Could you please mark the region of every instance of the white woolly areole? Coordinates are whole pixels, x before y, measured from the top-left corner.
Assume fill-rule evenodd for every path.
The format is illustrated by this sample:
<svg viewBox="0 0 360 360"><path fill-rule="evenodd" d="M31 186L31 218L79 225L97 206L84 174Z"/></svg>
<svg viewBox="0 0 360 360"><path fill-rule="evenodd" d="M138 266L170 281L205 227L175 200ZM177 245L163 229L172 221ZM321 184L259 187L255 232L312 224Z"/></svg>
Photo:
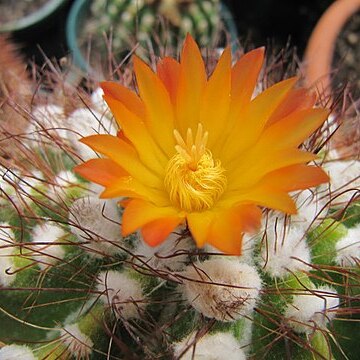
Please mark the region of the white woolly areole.
<svg viewBox="0 0 360 360"><path fill-rule="evenodd" d="M345 266L354 266L360 263L360 223L356 227L348 229L347 235L338 241L336 245L336 254L337 252L336 261L338 265Z"/></svg>
<svg viewBox="0 0 360 360"><path fill-rule="evenodd" d="M63 108L57 105L53 104L47 104L45 105L40 105L35 107L32 112L32 116L35 120L37 122L43 125L50 127L54 125L58 125L62 123L64 118L64 115Z"/></svg>
<svg viewBox="0 0 360 360"><path fill-rule="evenodd" d="M183 280L183 287L184 295L190 304L198 311L207 317L222 321L233 321L251 313L259 296L259 292L261 288L261 280L255 268L247 264L237 262L236 260L220 259L211 259L195 265L189 265L183 274L186 279Z"/></svg>
<svg viewBox="0 0 360 360"><path fill-rule="evenodd" d="M303 191L299 192L295 195L295 199L298 212L297 214L291 216L291 224L302 228L307 229L313 224L316 224L321 213L322 216L326 211L325 205L326 203L317 192L312 191L308 190Z"/></svg>
<svg viewBox="0 0 360 360"><path fill-rule="evenodd" d="M358 191L355 190L360 188L360 161L356 160L350 160L348 161L334 161L328 162L323 165L323 169L329 174L330 178L330 189L333 197L345 191L345 190L354 189L336 197L331 204L347 203L356 193L359 197Z"/></svg>
<svg viewBox="0 0 360 360"><path fill-rule="evenodd" d="M69 353L76 359L89 359L92 352L93 345L94 345L90 337L83 333L79 328L77 324L72 324L70 325L66 325L61 331L61 341L66 347Z"/></svg>
<svg viewBox="0 0 360 360"><path fill-rule="evenodd" d="M0 205L5 205L9 203L9 201L8 197L9 197L14 201L16 201L16 194L15 187L17 190L17 184L19 181L20 175L17 170L9 169L1 165L0 166Z"/></svg>
<svg viewBox="0 0 360 360"><path fill-rule="evenodd" d="M71 231L79 240L88 242L88 244L84 244L84 248L92 249L88 254L97 257L101 257L105 254L113 254L122 250L115 244L120 244L121 236L120 215L115 201L106 201L93 197L84 197L74 201L70 208L69 215L69 223Z"/></svg>
<svg viewBox="0 0 360 360"><path fill-rule="evenodd" d="M55 176L53 185L49 188L48 192L48 196L51 198L63 200L64 196L66 196L67 191L71 190L70 189L79 185L79 181L78 179L72 171L66 170L62 170L64 171L61 171Z"/></svg>
<svg viewBox="0 0 360 360"><path fill-rule="evenodd" d="M145 308L145 297L139 282L131 278L124 272L113 271L107 271L101 272L98 276L98 281L97 290L103 293L100 298L102 301L113 309L116 315L125 319L136 318L140 316L141 309Z"/></svg>
<svg viewBox="0 0 360 360"><path fill-rule="evenodd" d="M102 192L104 191L104 187L98 184L92 182L89 184L87 184L87 191L89 195L89 196L98 197L99 197ZM118 198L113 198L119 201L123 199L123 197L120 197Z"/></svg>
<svg viewBox="0 0 360 360"><path fill-rule="evenodd" d="M270 276L282 278L287 276L289 273L298 271L309 270L309 266L307 264L311 263L310 251L306 242L305 235L305 229L303 227L291 226L285 226L282 220L279 220L277 224L270 218L259 261L260 264L263 268Z"/></svg>
<svg viewBox="0 0 360 360"><path fill-rule="evenodd" d="M17 345L13 344L15 345L9 345L5 346L0 349L0 359L3 360L36 360L36 359L32 351L29 347L22 345Z"/></svg>
<svg viewBox="0 0 360 360"><path fill-rule="evenodd" d="M175 357L179 357L182 353L181 359L184 360L200 359L213 360L221 360L225 359L230 360L246 360L245 352L241 349L239 344L236 339L231 333L220 333L208 334L197 340L196 338L196 334L192 334L187 338L180 342L174 345L174 351ZM189 346L189 348L183 355L183 353Z"/></svg>
<svg viewBox="0 0 360 360"><path fill-rule="evenodd" d="M109 108L107 104L103 98L104 92L100 87L96 89L95 89L91 95L91 101L95 108L100 112L106 115L107 115L110 113Z"/></svg>
<svg viewBox="0 0 360 360"><path fill-rule="evenodd" d="M85 108L81 108L76 110L68 117L67 122L69 129L68 137L70 140L72 145L77 152L82 158L83 160L87 160L93 158L95 154L88 146L79 142L82 137L99 134L109 134L116 135L117 128L113 121L109 120L106 116L96 111L90 111L90 109Z"/></svg>
<svg viewBox="0 0 360 360"><path fill-rule="evenodd" d="M325 328L328 322L334 318L336 314L336 310L339 305L339 297L335 290L329 287L324 286L303 294L293 296L293 302L286 307L285 316L290 326L296 331L302 333L312 333L317 328Z"/></svg>
<svg viewBox="0 0 360 360"><path fill-rule="evenodd" d="M1 223L0 224L0 242L1 250L0 255L3 256L8 256L12 254L13 254L14 250L15 240L15 236L13 232L10 224L3 222Z"/></svg>
<svg viewBox="0 0 360 360"><path fill-rule="evenodd" d="M15 237L10 225L7 223L0 223L0 285L4 286L8 286L16 279L16 274L10 275L5 272L9 269L14 270L14 264L12 255L14 254L14 250L16 249L15 244Z"/></svg>
<svg viewBox="0 0 360 360"><path fill-rule="evenodd" d="M161 245L154 247L147 245L145 241L142 240L140 232L139 234L140 240L134 252L134 254L138 256L141 261L136 259L136 261L141 264L144 262L153 269L159 270L180 271L185 267L185 263L188 259L188 251L192 245L192 240L188 238L181 238L181 234L183 227L176 228Z"/></svg>
<svg viewBox="0 0 360 360"><path fill-rule="evenodd" d="M38 194L37 190L35 189L40 189L47 185L44 181L44 177L41 171L35 171L28 175L22 175L17 184L17 190L21 193L27 195Z"/></svg>
<svg viewBox="0 0 360 360"><path fill-rule="evenodd" d="M46 137L49 132L53 134L56 133L62 136L62 138L66 138L66 132L64 124L65 117L64 113L63 108L57 105L53 104L48 104L44 105L40 105L34 108L32 112L32 120L27 130L27 132L30 136L31 139L36 140L41 139L42 135Z"/></svg>
<svg viewBox="0 0 360 360"><path fill-rule="evenodd" d="M336 149L330 149L326 152L325 156L325 160L328 161L333 161L337 160L342 157L341 156L339 153Z"/></svg>
<svg viewBox="0 0 360 360"><path fill-rule="evenodd" d="M62 245L56 244L56 242L62 242L62 238L67 234L64 229L54 224L50 223L46 223L39 225L35 226L32 232L32 241L31 248L33 252L31 255L37 261L40 268L43 269L47 268L48 266L56 264L59 260L63 259L65 255L65 251Z"/></svg>
<svg viewBox="0 0 360 360"><path fill-rule="evenodd" d="M56 175L55 180L56 185L60 187L68 187L76 184L79 182L77 178L73 172L68 170L63 170L65 171L61 171Z"/></svg>

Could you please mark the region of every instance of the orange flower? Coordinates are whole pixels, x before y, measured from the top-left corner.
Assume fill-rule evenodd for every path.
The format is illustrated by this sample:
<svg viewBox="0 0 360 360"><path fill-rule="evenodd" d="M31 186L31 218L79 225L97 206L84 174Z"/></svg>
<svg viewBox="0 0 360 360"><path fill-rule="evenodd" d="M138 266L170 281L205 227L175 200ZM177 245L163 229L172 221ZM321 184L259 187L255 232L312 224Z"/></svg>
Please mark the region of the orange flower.
<svg viewBox="0 0 360 360"><path fill-rule="evenodd" d="M76 172L85 178L106 187L101 198L128 197L123 217L122 230L124 237L140 228L144 239L149 245L157 246L180 224L186 222L198 248L208 243L228 254L240 254L243 233L255 230L260 224L262 206L279 210L289 214L296 214L296 207L288 192L311 187L328 181L328 177L319 167L305 165L316 158L314 154L298 149L299 145L324 122L328 114L327 109L313 109L315 99L303 89L293 89L297 79L293 78L277 83L253 99L252 95L263 63L264 52L262 48L247 53L232 68L230 49L225 49L212 75L208 79L199 49L191 37L187 36L182 52L180 62L168 57L159 60L155 74L140 58L134 57L134 65L139 94L113 82L101 83L105 99L121 129L119 136L101 135L90 136L80 140L105 157L91 160L76 167Z"/></svg>

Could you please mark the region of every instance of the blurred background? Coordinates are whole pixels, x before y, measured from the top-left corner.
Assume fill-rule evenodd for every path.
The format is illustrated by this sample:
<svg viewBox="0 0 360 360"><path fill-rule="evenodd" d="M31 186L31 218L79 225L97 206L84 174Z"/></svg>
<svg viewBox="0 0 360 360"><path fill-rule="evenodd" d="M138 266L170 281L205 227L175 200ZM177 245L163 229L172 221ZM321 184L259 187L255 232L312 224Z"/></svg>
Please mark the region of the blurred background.
<svg viewBox="0 0 360 360"><path fill-rule="evenodd" d="M275 45L283 46L290 42L291 45L296 47L299 55L301 56L304 50L308 38L316 22L324 11L333 1L329 0L253 0L249 1L237 0L223 0L228 7L234 19L240 39L245 42L251 41L256 46L267 45L269 42ZM39 65L44 61L44 54L50 58L55 58L59 59L68 53L65 36L65 27L67 15L74 0L69 0L62 8L60 13L41 29L35 33L20 33L14 35L14 40L21 45L23 51L29 59L35 60Z"/></svg>

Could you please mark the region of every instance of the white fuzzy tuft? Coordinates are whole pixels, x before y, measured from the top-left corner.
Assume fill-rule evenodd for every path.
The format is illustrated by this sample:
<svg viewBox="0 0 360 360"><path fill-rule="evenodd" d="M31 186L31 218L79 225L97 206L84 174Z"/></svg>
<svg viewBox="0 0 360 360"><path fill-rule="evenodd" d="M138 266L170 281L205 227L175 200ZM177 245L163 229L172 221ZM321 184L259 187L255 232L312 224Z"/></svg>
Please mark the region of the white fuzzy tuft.
<svg viewBox="0 0 360 360"><path fill-rule="evenodd" d="M136 255L144 262L152 268L158 270L181 271L185 266L186 261L188 261L188 254L187 252L192 245L192 240L188 238L181 238L181 233L184 228L178 228L172 233L170 235L160 246L154 247L147 245L141 238L141 234L139 234L140 240L134 254Z"/></svg>
<svg viewBox="0 0 360 360"><path fill-rule="evenodd" d="M110 113L109 108L107 104L103 98L104 93L102 89L100 87L96 89L95 89L91 95L91 101L95 108L100 112L106 115L109 113Z"/></svg>
<svg viewBox="0 0 360 360"><path fill-rule="evenodd" d="M337 252L336 261L338 265L345 266L354 266L360 263L360 223L357 226L348 230L347 235L338 241L336 245L336 254Z"/></svg>
<svg viewBox="0 0 360 360"><path fill-rule="evenodd" d="M183 274L185 278L183 288L185 297L191 305L205 316L210 318L214 318L221 321L232 321L238 319L251 313L259 296L259 292L261 288L261 280L255 268L249 265L232 260L222 258L217 259L211 259L195 265L189 265Z"/></svg>
<svg viewBox="0 0 360 360"><path fill-rule="evenodd" d="M285 316L286 317L290 326L296 331L302 333L312 333L315 328L326 328L327 323L335 317L336 311L339 305L339 299L336 291L329 287L324 286L307 293L293 296L293 302L286 307Z"/></svg>
<svg viewBox="0 0 360 360"><path fill-rule="evenodd" d="M97 199L104 190L104 187L98 184L91 182L93 183L87 184L87 192L89 195L90 196L97 197ZM119 201L123 199L123 197L118 197L120 198L115 198L113 199Z"/></svg>
<svg viewBox="0 0 360 360"><path fill-rule="evenodd" d="M196 334L191 334L188 338L174 345L174 353L177 358L181 355L182 360L200 359L213 360L221 360L225 359L230 360L245 360L246 358L244 351L241 348L234 336L228 333L217 333L213 334L207 334L196 341ZM183 353L188 347L188 349L183 355Z"/></svg>
<svg viewBox="0 0 360 360"><path fill-rule="evenodd" d="M64 229L54 224L49 223L45 223L40 225L35 226L32 232L32 243L31 248L33 252L31 255L37 261L40 268L43 269L55 264L65 256L65 251L62 245L55 244L58 242L62 242L62 238L67 234Z"/></svg>
<svg viewBox="0 0 360 360"><path fill-rule="evenodd" d="M20 174L15 170L9 169L0 165L0 205L5 205L9 203L9 198L8 200L9 196L11 199L16 201L16 194L15 187L17 190L17 183L19 182Z"/></svg>
<svg viewBox="0 0 360 360"><path fill-rule="evenodd" d="M106 254L112 254L122 251L116 244L120 244L122 238L121 235L120 217L117 206L115 201L106 201L93 197L84 197L74 201L70 208L69 215L69 221L71 232L81 241L86 241L90 243L84 245L85 247L94 250L89 252L89 254L96 257L100 257Z"/></svg>
<svg viewBox="0 0 360 360"><path fill-rule="evenodd" d="M10 275L5 272L9 269L14 270L13 256L15 248L15 237L10 225L6 223L0 223L0 286L8 286L16 279L16 274Z"/></svg>
<svg viewBox="0 0 360 360"><path fill-rule="evenodd" d="M325 156L326 161L333 161L337 160L341 158L341 156L337 150L335 149L329 149L326 153L326 158Z"/></svg>
<svg viewBox="0 0 360 360"><path fill-rule="evenodd" d="M260 264L263 268L270 276L282 278L293 272L305 270L309 270L310 259L310 251L306 243L305 234L305 229L302 227L293 226L285 228L283 221L281 220L276 224L270 219L264 243L261 250Z"/></svg>
<svg viewBox="0 0 360 360"><path fill-rule="evenodd" d="M93 344L92 340L86 334L82 333L77 324L72 324L70 325L66 325L61 331L61 339L62 343L66 346L68 352L76 359L89 359L92 352Z"/></svg>
<svg viewBox="0 0 360 360"><path fill-rule="evenodd" d="M356 160L352 160L350 161L336 161L328 162L323 165L324 170L329 174L330 178L330 188L333 198L338 194L343 193L343 194L333 200L332 204L347 203L355 195L359 196L358 191L360 184L360 161ZM346 190L351 190L344 193L343 192Z"/></svg>
<svg viewBox="0 0 360 360"><path fill-rule="evenodd" d="M50 127L56 124L57 125L61 124L61 122L63 122L64 117L64 113L62 107L59 106L54 104L48 104L46 105L42 105L36 106L32 112L32 116L35 120L37 122L48 127Z"/></svg>
<svg viewBox="0 0 360 360"><path fill-rule="evenodd" d="M140 316L141 309L145 308L145 297L139 282L129 277L125 272L111 271L104 271L98 275L98 281L97 290L101 292L102 294L100 298L104 303L109 305L114 311L116 315L125 319L136 318Z"/></svg>
<svg viewBox="0 0 360 360"><path fill-rule="evenodd" d="M32 112L32 120L27 130L27 132L32 140L37 140L41 139L41 135L47 136L49 132L52 134L56 133L62 136L62 138L66 138L66 130L62 130L64 126L65 115L62 107L54 104L49 104L45 105L36 106Z"/></svg>
<svg viewBox="0 0 360 360"><path fill-rule="evenodd" d="M40 189L44 187L44 177L41 171L35 171L28 175L26 176L22 175L21 178L18 183L17 189L21 194L28 195L38 194L37 189Z"/></svg>
<svg viewBox="0 0 360 360"><path fill-rule="evenodd" d="M55 178L55 184L60 187L68 187L76 184L79 182L78 180L72 171L65 170L58 173Z"/></svg>
<svg viewBox="0 0 360 360"><path fill-rule="evenodd" d="M102 114L96 111L91 111L86 108L76 109L67 119L68 126L70 130L68 136L74 148L83 159L83 160L87 160L93 158L95 154L88 146L81 143L78 141L83 137L98 134L109 134L116 135L117 128L114 123Z"/></svg>
<svg viewBox="0 0 360 360"><path fill-rule="evenodd" d="M62 170L64 171L61 171L55 176L53 185L49 188L47 193L50 198L63 200L66 195L68 191L75 187L79 186L79 181L78 179L72 171L66 170Z"/></svg>
<svg viewBox="0 0 360 360"><path fill-rule="evenodd" d="M0 223L0 239L1 253L0 251L1 256L7 256L13 254L14 250L15 240L15 236L13 232L10 224L6 223Z"/></svg>
<svg viewBox="0 0 360 360"><path fill-rule="evenodd" d="M307 229L313 224L317 222L320 215L323 215L326 211L325 204L324 200L322 200L320 195L315 192L308 190L303 191L299 192L295 196L298 213L291 216L291 225Z"/></svg>
<svg viewBox="0 0 360 360"><path fill-rule="evenodd" d="M9 345L2 347L0 350L0 359L3 360L36 360L36 359L32 351L29 347L22 345Z"/></svg>

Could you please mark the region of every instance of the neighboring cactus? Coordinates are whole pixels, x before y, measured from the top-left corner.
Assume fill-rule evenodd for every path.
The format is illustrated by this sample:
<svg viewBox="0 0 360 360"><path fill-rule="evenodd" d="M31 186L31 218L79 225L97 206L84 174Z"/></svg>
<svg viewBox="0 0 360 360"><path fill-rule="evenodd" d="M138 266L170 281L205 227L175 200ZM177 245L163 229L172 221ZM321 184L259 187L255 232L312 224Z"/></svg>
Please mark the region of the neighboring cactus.
<svg viewBox="0 0 360 360"><path fill-rule="evenodd" d="M197 250L187 228L180 225L161 246L154 248L145 244L139 232L124 238L120 235L123 208L127 199L99 200L100 187L85 181L72 172L73 166L93 157L95 153L78 142L79 137L100 133L116 134L118 130L95 91L90 109L82 108L67 114L61 106L46 105L34 107L21 147L24 158L14 159L12 166L2 162L0 181L0 339L5 345L0 350L0 359L9 360L14 358L27 360L42 359L201 359L341 359L344 353L350 359L357 359L358 325L360 234L360 207L357 199L359 160L335 161L325 154L321 161L331 176L330 187L325 185L293 194L300 212L290 217L270 210L257 234L244 236L242 256L226 256L209 246ZM314 135L312 143L322 143L328 135L326 129Z"/></svg>
<svg viewBox="0 0 360 360"><path fill-rule="evenodd" d="M164 44L175 44L189 32L204 46L211 45L214 41L220 27L220 0L105 0L92 0L90 8L90 12L91 16L85 31L91 34L96 34L97 37L102 38L104 33L112 34L112 48L114 52L131 48L138 41L147 47L150 42Z"/></svg>

